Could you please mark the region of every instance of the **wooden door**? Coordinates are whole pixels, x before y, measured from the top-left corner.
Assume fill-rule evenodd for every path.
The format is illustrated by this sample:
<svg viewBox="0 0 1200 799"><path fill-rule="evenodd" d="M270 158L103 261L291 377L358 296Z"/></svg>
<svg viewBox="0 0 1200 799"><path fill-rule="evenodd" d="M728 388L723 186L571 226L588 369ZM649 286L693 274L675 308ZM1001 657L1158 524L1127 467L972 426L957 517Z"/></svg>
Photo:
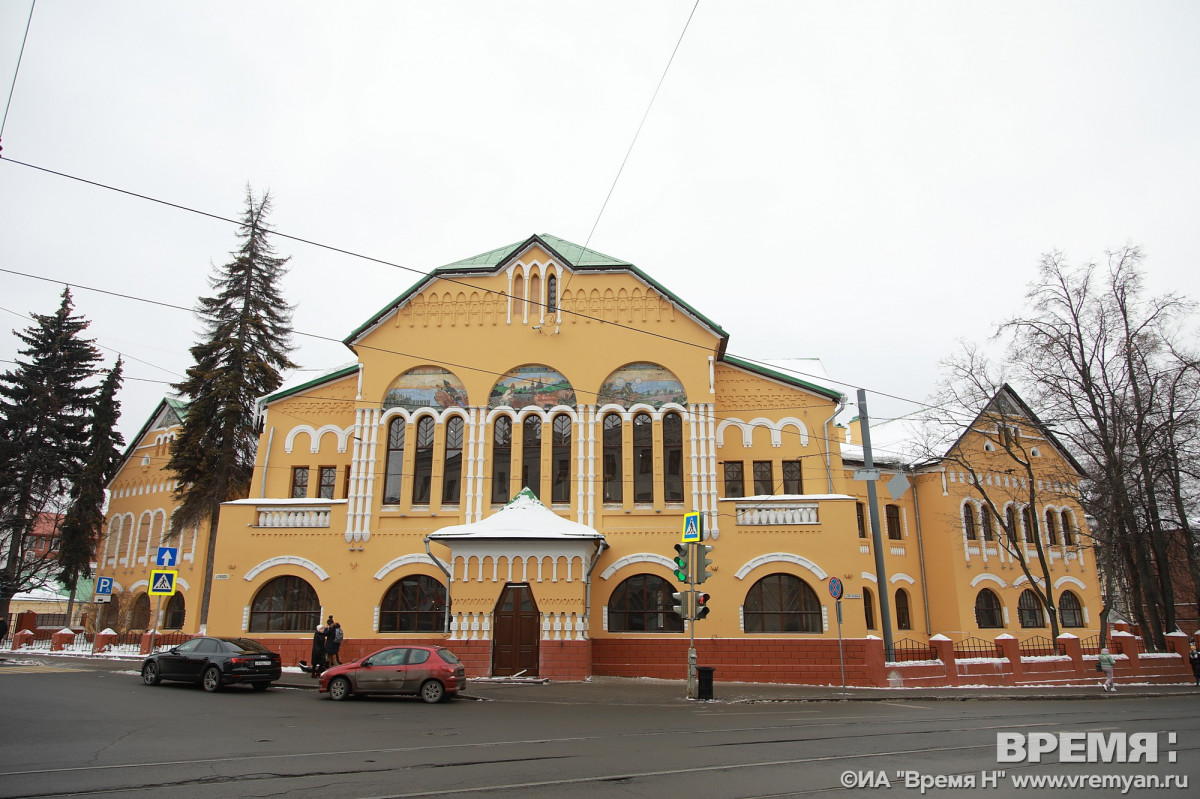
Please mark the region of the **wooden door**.
<svg viewBox="0 0 1200 799"><path fill-rule="evenodd" d="M493 656L492 675L503 676L520 674L524 676L537 676L539 672L539 659L540 617L529 584L508 584L504 588L494 611L493 626Z"/></svg>

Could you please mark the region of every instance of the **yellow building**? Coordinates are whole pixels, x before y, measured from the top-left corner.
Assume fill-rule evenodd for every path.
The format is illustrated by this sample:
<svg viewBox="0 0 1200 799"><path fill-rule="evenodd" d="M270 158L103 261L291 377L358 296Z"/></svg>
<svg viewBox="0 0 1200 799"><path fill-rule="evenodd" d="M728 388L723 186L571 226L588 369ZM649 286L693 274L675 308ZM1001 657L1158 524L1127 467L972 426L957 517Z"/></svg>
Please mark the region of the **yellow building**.
<svg viewBox="0 0 1200 799"><path fill-rule="evenodd" d="M820 378L819 363L759 363L728 355L726 331L632 264L544 234L436 269L365 322L345 340L356 362L263 399L261 436L250 496L223 506L216 548L209 631L253 636L285 652L285 664L306 657L312 628L332 614L345 629L344 660L395 639L434 641L451 646L474 674L682 676L691 631L701 663L716 667L721 678L837 682L841 632L850 682L881 681L879 593L865 482L854 478L861 454L835 423L846 397ZM1002 549L965 531L973 485L944 461L881 463L885 577L895 636L926 643L933 632L955 639L1039 631L1033 612L1021 616L1021 579ZM112 574L134 608L171 514L164 453L184 406L166 401L132 447L113 489L101 574ZM1078 470L1067 480L1060 468L1070 457L1047 440L1045 462L1055 461L1058 491L1037 514L1068 523L1074 539L1051 546L1053 586L1070 588L1081 605L1077 635L1095 635L1100 592L1076 497ZM701 590L710 596L706 618L687 623L671 610L680 587L673 560L687 512L699 512L714 568ZM184 533L176 615L185 630L196 631L204 542ZM893 501L882 486L901 472L914 485ZM988 437L972 427L957 445L956 453ZM841 615L828 585L836 576L845 588ZM1028 430L1044 433L1030 412Z"/></svg>

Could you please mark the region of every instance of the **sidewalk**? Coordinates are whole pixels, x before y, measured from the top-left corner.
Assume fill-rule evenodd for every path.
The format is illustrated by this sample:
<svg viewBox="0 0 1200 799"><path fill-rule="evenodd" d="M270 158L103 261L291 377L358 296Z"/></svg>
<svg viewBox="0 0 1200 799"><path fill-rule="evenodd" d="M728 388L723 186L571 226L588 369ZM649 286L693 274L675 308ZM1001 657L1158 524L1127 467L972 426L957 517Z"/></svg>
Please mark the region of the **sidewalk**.
<svg viewBox="0 0 1200 799"><path fill-rule="evenodd" d="M766 702L901 701L962 701L1108 699L1157 697L1200 698L1200 688L1191 683L1167 684L1120 684L1116 693L1106 695L1095 681L1073 685L1002 687L978 686L950 688L870 688L848 687L844 694L840 686L819 686L784 684L723 682L717 680L713 687L714 704ZM464 698L489 701L530 701L554 703L620 705L667 705L688 703L685 681L642 678L594 677L586 681L557 682L531 678L469 678ZM142 658L25 651L0 651L0 667L38 664L126 672L135 680ZM316 691L318 681L294 667L286 667L276 686Z"/></svg>

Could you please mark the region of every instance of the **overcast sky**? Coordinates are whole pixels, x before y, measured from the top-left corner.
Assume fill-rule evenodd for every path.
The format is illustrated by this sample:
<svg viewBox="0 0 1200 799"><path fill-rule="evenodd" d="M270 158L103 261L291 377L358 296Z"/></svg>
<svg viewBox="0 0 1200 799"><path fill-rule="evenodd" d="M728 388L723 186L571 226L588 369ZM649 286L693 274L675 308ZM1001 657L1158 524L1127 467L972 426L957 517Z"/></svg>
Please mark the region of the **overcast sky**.
<svg viewBox="0 0 1200 799"><path fill-rule="evenodd" d="M966 3L700 2L680 43L695 2L77 2L42 0L37 4L3 135L3 157L223 216L240 215L246 184L272 192L276 230L403 266L398 268L283 239L276 248L292 258L285 286L297 331L338 341L432 268L539 233L550 233L637 264L730 333L729 353L752 358L819 357L853 400L854 386L918 401L928 396L958 339L985 340L1000 319L1017 311L1042 253L1057 249L1079 263L1131 242L1144 248L1150 289L1200 297L1200 45L1200 4L1193 2L1028 2ZM121 432L131 437L189 364L198 325L187 311L85 290L83 286L187 308L208 290L206 278L237 244L233 225L19 165L0 162L0 267L47 280L0 272L0 369L11 369L28 312L53 313L65 280L107 357L127 356ZM8 95L30 7L26 0L5 0L0 5L0 82ZM298 335L295 361L319 371L354 360L341 344ZM678 41L677 52L616 187L613 181ZM906 412L916 407L881 397L870 402L873 417Z"/></svg>

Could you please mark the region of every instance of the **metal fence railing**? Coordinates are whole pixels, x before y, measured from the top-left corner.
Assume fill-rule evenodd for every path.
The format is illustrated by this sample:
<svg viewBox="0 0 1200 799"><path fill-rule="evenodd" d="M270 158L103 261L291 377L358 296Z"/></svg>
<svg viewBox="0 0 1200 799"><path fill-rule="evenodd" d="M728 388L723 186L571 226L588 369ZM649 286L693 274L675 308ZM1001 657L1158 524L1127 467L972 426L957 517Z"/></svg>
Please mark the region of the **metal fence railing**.
<svg viewBox="0 0 1200 799"><path fill-rule="evenodd" d="M936 651L929 643L906 638L893 641L893 649L892 662L938 660Z"/></svg>
<svg viewBox="0 0 1200 799"><path fill-rule="evenodd" d="M969 637L954 643L954 655L956 659L975 658L999 658L1003 655L998 645L993 641L988 641L975 637Z"/></svg>
<svg viewBox="0 0 1200 799"><path fill-rule="evenodd" d="M1065 654L1065 648L1057 644L1051 639L1045 636L1033 636L1018 643L1021 655L1025 657L1052 656Z"/></svg>

